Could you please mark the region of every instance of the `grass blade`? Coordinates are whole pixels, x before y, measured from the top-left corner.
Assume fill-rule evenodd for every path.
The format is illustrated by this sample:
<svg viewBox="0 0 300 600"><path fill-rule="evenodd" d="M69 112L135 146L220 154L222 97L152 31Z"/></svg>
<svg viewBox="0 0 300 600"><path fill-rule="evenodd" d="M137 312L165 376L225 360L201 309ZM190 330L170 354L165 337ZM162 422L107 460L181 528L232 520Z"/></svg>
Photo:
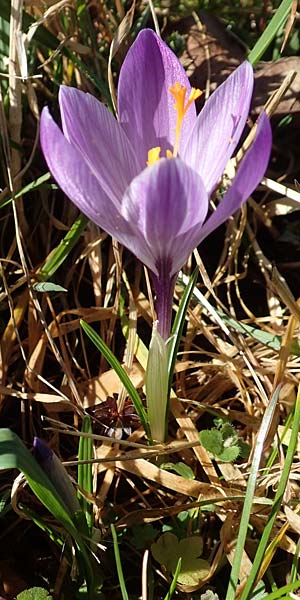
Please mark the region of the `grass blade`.
<svg viewBox="0 0 300 600"><path fill-rule="evenodd" d="M239 577L240 570L242 559L248 528L255 491L257 479L264 442L277 404L280 388L277 388L265 412L257 438L251 466L244 503L239 529L234 556L226 598L226 600L234 600Z"/></svg>
<svg viewBox="0 0 300 600"><path fill-rule="evenodd" d="M189 304L191 298L198 274L198 268L196 268L190 278L188 283L185 288L172 328L170 341L168 343L168 361L169 383L169 394L171 387L172 383L172 379L179 346L187 312Z"/></svg>
<svg viewBox="0 0 300 600"><path fill-rule="evenodd" d="M264 597L264 600L277 600L282 599L286 597L290 600L291 600L291 596L289 594L294 591L300 587L300 580L297 580L284 586Z"/></svg>
<svg viewBox="0 0 300 600"><path fill-rule="evenodd" d="M78 464L78 484L81 489L91 495L93 490L92 479L92 463L87 464ZM78 455L79 461L90 461L93 457L93 443L91 437L80 437ZM79 491L78 496L82 509L85 514L89 531L91 531L93 524L93 509L92 504L85 499ZM83 416L82 428L82 432L92 434L91 418L87 415Z"/></svg>
<svg viewBox="0 0 300 600"><path fill-rule="evenodd" d="M181 570L182 559L180 557L177 563L176 569L174 573L173 579L172 581L168 592L164 599L165 600L171 600L172 597L176 589L177 580Z"/></svg>
<svg viewBox="0 0 300 600"><path fill-rule="evenodd" d="M138 415L145 430L145 432L149 440L151 439L149 426L146 412L141 399L137 391L133 385L130 379L118 360L114 355L109 348L101 338L89 324L82 320L80 322L83 329L90 339L105 358L110 365L114 370L127 390L128 394L131 398L137 414Z"/></svg>
<svg viewBox="0 0 300 600"><path fill-rule="evenodd" d="M271 542L268 553L267 549L267 545L270 538L276 517L282 503L292 464L297 446L299 428L300 424L300 387L299 385L295 408L294 417L290 441L287 450L286 457L280 480L278 486L268 520L264 528L261 538L246 585L241 596L241 600L248 600L258 577L260 577L260 571L265 570L270 559L270 555L273 554L274 549ZM263 564L263 569L260 568Z"/></svg>
<svg viewBox="0 0 300 600"><path fill-rule="evenodd" d="M115 528L113 524L111 524L111 529L113 540L113 544L116 564L117 568L118 578L120 586L122 596L122 600L129 600L129 596L128 596L125 583L122 566L121 561L119 549L117 536Z"/></svg>
<svg viewBox="0 0 300 600"><path fill-rule="evenodd" d="M290 12L292 4L292 0L283 0L278 8L276 12L263 33L256 43L254 47L251 51L248 56L248 61L255 65L263 55L266 50L269 46L279 30L284 23L288 16Z"/></svg>
<svg viewBox="0 0 300 600"><path fill-rule="evenodd" d="M45 281L51 278L66 259L69 254L74 247L83 232L88 221L88 219L82 213L75 222L58 246L53 250L47 261L38 273L39 280Z"/></svg>
<svg viewBox="0 0 300 600"><path fill-rule="evenodd" d="M25 195L30 192L38 188L46 182L50 180L51 176L50 172L47 172L47 173L41 176L35 180L31 182L25 186L15 194L14 198L15 200L20 197ZM0 209L12 202L12 197L8 197L10 198L5 198L0 204ZM56 189L57 189L56 183L55 185L54 183L50 186Z"/></svg>

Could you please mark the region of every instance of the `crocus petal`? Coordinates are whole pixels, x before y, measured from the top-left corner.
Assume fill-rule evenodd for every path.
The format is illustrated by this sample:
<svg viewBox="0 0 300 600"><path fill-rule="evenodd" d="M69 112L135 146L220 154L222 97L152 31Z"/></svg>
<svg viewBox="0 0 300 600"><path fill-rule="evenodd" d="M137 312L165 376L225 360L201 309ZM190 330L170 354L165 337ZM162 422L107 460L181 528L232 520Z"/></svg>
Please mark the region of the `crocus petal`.
<svg viewBox="0 0 300 600"><path fill-rule="evenodd" d="M238 143L248 116L253 87L253 69L249 62L244 62L232 73L222 85L218 87L208 100L200 113L182 153L182 158L193 168L199 172L210 195L221 176L228 161L232 155Z"/></svg>
<svg viewBox="0 0 300 600"><path fill-rule="evenodd" d="M272 141L272 135L270 123L266 113L262 113L258 121L257 132L253 144L242 161L232 184L230 188L224 196L217 208L208 219L204 225L201 232L201 241L199 238L199 243L221 224L226 221L228 217L235 213L248 198L264 176L270 157Z"/></svg>
<svg viewBox="0 0 300 600"><path fill-rule="evenodd" d="M166 269L166 276L172 277L182 266L195 246L194 228L197 228L198 237L208 209L208 198L202 181L199 175L179 159L162 159L147 168L133 180L126 192L122 205L122 215L128 223L133 222L139 234L137 247L131 246L132 251L158 276ZM145 253L141 252L141 247L148 248L148 252L151 257L151 263L146 258Z"/></svg>
<svg viewBox="0 0 300 600"><path fill-rule="evenodd" d="M67 141L62 132L51 117L47 108L42 110L41 123L41 144L46 161L53 176L61 188L77 207L93 221L110 234L118 239L123 243L116 234L120 233L124 230L126 234L130 229L130 225L124 223L122 218L118 209L105 193L90 168L84 161L78 150Z"/></svg>
<svg viewBox="0 0 300 600"><path fill-rule="evenodd" d="M137 220L139 212L139 201L137 197L137 207L129 216L128 221L121 213L121 207L116 206L103 191L98 181L76 148L69 143L50 115L46 107L41 114L41 145L49 168L53 176L61 188L77 207L95 223L128 248L145 264L149 267L151 271L156 272L155 259L152 249L139 230Z"/></svg>
<svg viewBox="0 0 300 600"><path fill-rule="evenodd" d="M140 32L136 40L128 52L125 59L120 72L118 91L118 109L119 119L127 135L140 157L140 167L145 168L148 150L154 147L161 146L163 157L167 149L173 149L177 116L177 112L174 107L174 99L168 89L177 82L186 87L186 95L188 99L191 88L185 72L176 56L152 30L147 29ZM184 144L196 119L195 105L192 105L188 110L183 121L180 140L179 153Z"/></svg>
<svg viewBox="0 0 300 600"><path fill-rule="evenodd" d="M105 193L116 203L120 202L124 192L132 179L139 171L137 160L130 143L120 125L107 108L91 95L71 87L61 86L59 93L59 101L61 113L63 131L66 138L78 151L97 179Z"/></svg>

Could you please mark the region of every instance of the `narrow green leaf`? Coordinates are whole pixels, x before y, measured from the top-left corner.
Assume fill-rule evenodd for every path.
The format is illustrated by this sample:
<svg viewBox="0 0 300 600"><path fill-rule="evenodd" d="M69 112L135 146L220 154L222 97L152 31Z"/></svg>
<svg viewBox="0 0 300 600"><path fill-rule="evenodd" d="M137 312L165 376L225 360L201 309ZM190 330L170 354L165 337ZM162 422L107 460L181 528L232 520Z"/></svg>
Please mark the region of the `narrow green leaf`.
<svg viewBox="0 0 300 600"><path fill-rule="evenodd" d="M130 379L118 360L105 343L92 327L81 319L80 323L83 329L88 336L97 348L103 355L112 368L113 368L125 387L134 405L136 412L140 419L149 440L151 439L151 435L146 412L141 399L137 391L133 385Z"/></svg>
<svg viewBox="0 0 300 600"><path fill-rule="evenodd" d="M95 87L105 99L109 109L114 113L113 105L111 99L110 93L107 84L97 77L94 72L90 71L83 61L78 58L76 54L70 51L66 47L62 51L78 68L93 84Z"/></svg>
<svg viewBox="0 0 300 600"><path fill-rule="evenodd" d="M91 495L93 490L92 479L92 466L91 462L86 464L78 464L78 484L80 488ZM93 442L91 437L80 437L78 455L79 461L90 461L93 457ZM83 510L85 514L89 530L91 531L93 524L93 505L85 499L79 491L78 497ZM92 434L92 429L91 418L87 415L84 415L82 423L82 432Z"/></svg>
<svg viewBox="0 0 300 600"><path fill-rule="evenodd" d="M282 26L287 18L290 12L292 4L292 0L283 0L266 28L256 43L254 47L251 51L248 56L248 60L254 65L257 63L271 43L274 38L279 30Z"/></svg>
<svg viewBox="0 0 300 600"><path fill-rule="evenodd" d="M113 540L113 544L116 564L117 568L118 578L120 586L122 596L122 600L129 600L129 597L127 592L124 578L119 549L117 535L115 528L113 524L111 524L111 529Z"/></svg>
<svg viewBox="0 0 300 600"><path fill-rule="evenodd" d="M53 250L50 257L37 274L40 280L45 281L52 277L68 256L80 237L85 228L88 220L82 213L74 223L57 248Z"/></svg>
<svg viewBox="0 0 300 600"><path fill-rule="evenodd" d="M297 580L282 587L269 594L264 596L264 600L277 600L281 599L282 600L286 597L290 600L291 600L291 596L289 594L294 591L300 587L300 581L298 578Z"/></svg>
<svg viewBox="0 0 300 600"><path fill-rule="evenodd" d="M14 198L16 199L27 194L35 189L39 188L41 186L46 182L51 179L51 175L48 171L47 173L41 176L32 182L31 182L25 186L15 194ZM2 208L8 204L12 202L12 197L3 200L0 204L0 208ZM56 184L53 184L53 188L58 189L57 188Z"/></svg>
<svg viewBox="0 0 300 600"><path fill-rule="evenodd" d="M56 545L62 549L68 554L65 541L65 536L63 530L59 531L53 527L52 527L43 519L42 519L40 515L27 506L21 503L21 508L23 513L45 533Z"/></svg>
<svg viewBox="0 0 300 600"><path fill-rule="evenodd" d="M9 25L8 21L7 21L0 16L0 67L1 71L4 71L6 62L9 55Z"/></svg>
<svg viewBox="0 0 300 600"><path fill-rule="evenodd" d="M176 569L174 573L172 581L168 592L164 599L165 600L171 600L172 597L176 589L176 586L178 578L180 574L182 562L182 560L183 559L179 558L177 564Z"/></svg>
<svg viewBox="0 0 300 600"><path fill-rule="evenodd" d="M293 462L295 453L297 446L300 423L300 387L299 385L292 428L290 441L287 450L286 456L279 483L268 519L263 531L252 565L245 587L241 595L241 600L248 600L255 585L257 576L262 563L265 557L267 548L276 518L282 504L288 481L291 467Z"/></svg>
<svg viewBox="0 0 300 600"><path fill-rule="evenodd" d="M227 326L244 335L248 335L268 347L276 351L279 351L282 345L282 336L272 334L271 332L264 331L260 329L249 324L245 324L238 321L227 315L221 311L217 310L216 311L218 314L222 319L222 320ZM293 340L290 349L293 354L300 356L300 345L297 340Z"/></svg>
<svg viewBox="0 0 300 600"><path fill-rule="evenodd" d="M275 351L279 351L282 345L282 336L276 335L262 330L249 324L247 324L240 322L221 311L213 307L211 303L205 298L197 288L194 288L192 295L196 301L200 303L217 321L218 317L226 326L237 331L245 336L249 336ZM293 340L290 349L293 354L300 356L300 345L297 340ZM186 289L187 284L184 277L178 282Z"/></svg>
<svg viewBox="0 0 300 600"><path fill-rule="evenodd" d="M266 409L256 441L245 497L243 509L239 528L235 551L226 598L226 600L234 600L236 592L245 543L248 530L249 523L255 492L257 476L258 476L262 452L264 443L278 400L280 389L279 386L273 395L267 408ZM242 600L249 600L250 594L243 597ZM253 586L253 580L252 579L249 591ZM247 581L246 587L249 586Z"/></svg>
<svg viewBox="0 0 300 600"><path fill-rule="evenodd" d="M179 463L162 463L159 467L165 470L175 472L179 475L188 480L194 480L195 476L192 469L189 466L182 462L177 462Z"/></svg>
<svg viewBox="0 0 300 600"><path fill-rule="evenodd" d="M34 284L33 285L33 289L38 292L48 293L51 292L65 292L69 291L65 288L59 285L52 282L39 282Z"/></svg>
<svg viewBox="0 0 300 600"><path fill-rule="evenodd" d="M172 382L173 374L175 366L177 355L178 349L180 342L186 316L189 304L197 278L198 274L198 268L196 268L193 273L189 280L189 282L186 286L174 321L169 342L168 343L168 361L169 383L169 391L170 393Z"/></svg>

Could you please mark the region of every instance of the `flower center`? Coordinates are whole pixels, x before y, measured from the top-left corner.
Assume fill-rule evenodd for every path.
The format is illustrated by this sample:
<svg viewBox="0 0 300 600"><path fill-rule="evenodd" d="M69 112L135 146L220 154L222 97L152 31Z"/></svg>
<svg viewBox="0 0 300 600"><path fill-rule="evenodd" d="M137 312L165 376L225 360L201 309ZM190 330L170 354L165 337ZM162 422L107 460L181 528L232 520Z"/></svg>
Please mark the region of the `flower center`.
<svg viewBox="0 0 300 600"><path fill-rule="evenodd" d="M185 105L186 93L186 87L177 82L167 90L171 93L175 100L174 108L177 112L177 119L175 133L175 141L173 151L167 150L166 155L167 158L176 157L178 153L179 143L183 120L191 104L200 97L204 93L200 89L192 88L188 99ZM161 149L160 147L154 147L149 150L147 164L148 166L159 160Z"/></svg>

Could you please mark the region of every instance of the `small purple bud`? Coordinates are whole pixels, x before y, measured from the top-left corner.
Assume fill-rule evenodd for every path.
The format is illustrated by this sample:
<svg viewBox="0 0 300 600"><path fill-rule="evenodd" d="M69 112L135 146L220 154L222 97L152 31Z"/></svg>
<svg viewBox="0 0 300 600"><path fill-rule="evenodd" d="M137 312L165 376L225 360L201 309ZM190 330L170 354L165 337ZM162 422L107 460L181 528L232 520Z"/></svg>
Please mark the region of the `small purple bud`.
<svg viewBox="0 0 300 600"><path fill-rule="evenodd" d="M36 437L34 437L33 446L34 451L34 455L37 460L41 466L45 463L52 459L53 452L52 451L40 438Z"/></svg>
<svg viewBox="0 0 300 600"><path fill-rule="evenodd" d="M66 470L58 457L40 438L36 437L35 436L33 444L35 458L45 472L72 515L81 510L81 508L69 476Z"/></svg>

